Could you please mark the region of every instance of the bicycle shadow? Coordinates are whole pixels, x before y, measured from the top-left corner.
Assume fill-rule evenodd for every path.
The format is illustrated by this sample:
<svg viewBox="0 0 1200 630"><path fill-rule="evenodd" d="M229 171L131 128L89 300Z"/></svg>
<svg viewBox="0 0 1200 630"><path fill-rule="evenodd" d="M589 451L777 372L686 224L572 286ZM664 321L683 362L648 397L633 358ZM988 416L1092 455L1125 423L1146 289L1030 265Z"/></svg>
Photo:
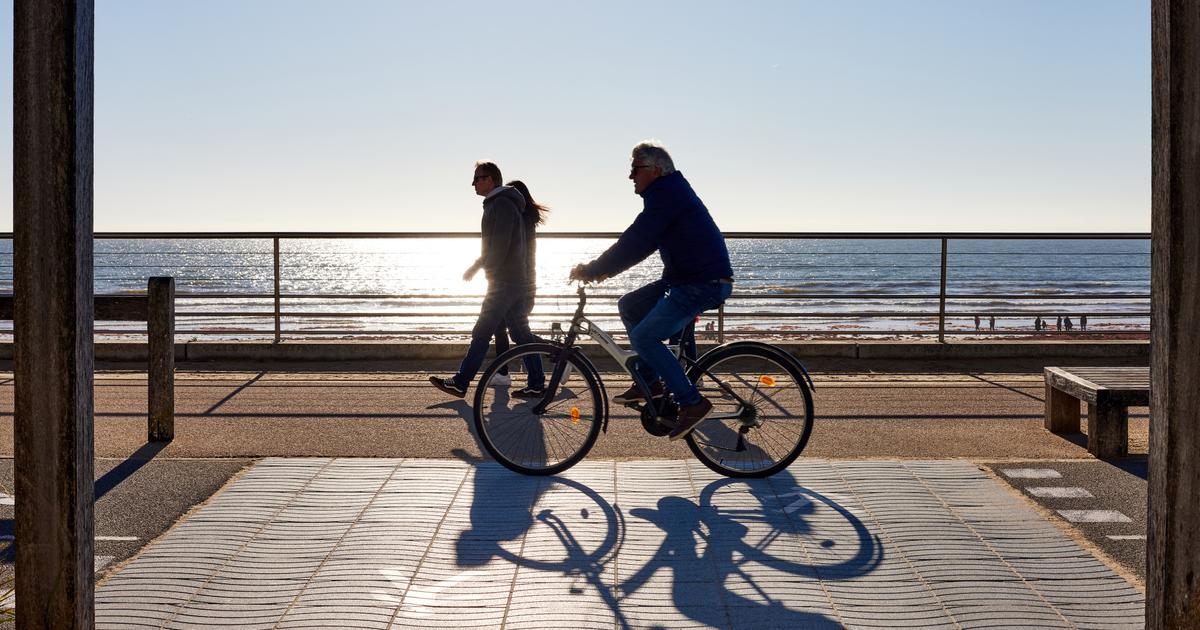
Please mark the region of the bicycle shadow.
<svg viewBox="0 0 1200 630"><path fill-rule="evenodd" d="M682 617L711 626L727 627L732 614L743 624L766 627L840 628L840 623L823 612L831 607L825 602L799 601L804 595L795 585L804 580L846 580L869 574L880 565L884 552L881 542L854 513L830 497L801 486L787 470L768 480L719 479L705 486L697 499L670 495L661 497L654 508L638 507L625 512L584 483L562 477L526 478L491 464L477 466L469 528L459 534L456 561L461 566L474 566L498 560L515 564L522 570L544 571L570 578L570 596L589 588L613 614L618 628L642 627L652 620L641 617L668 601ZM538 525L561 545L555 554L520 555L522 538ZM550 487L584 495L539 505ZM636 540L627 539L636 522L652 523L659 536L641 526ZM615 563L621 567L618 578L609 566ZM595 535L598 525L606 530L602 539ZM579 505L594 506L599 515ZM625 544L633 550L622 556ZM626 514L638 521L626 523Z"/></svg>

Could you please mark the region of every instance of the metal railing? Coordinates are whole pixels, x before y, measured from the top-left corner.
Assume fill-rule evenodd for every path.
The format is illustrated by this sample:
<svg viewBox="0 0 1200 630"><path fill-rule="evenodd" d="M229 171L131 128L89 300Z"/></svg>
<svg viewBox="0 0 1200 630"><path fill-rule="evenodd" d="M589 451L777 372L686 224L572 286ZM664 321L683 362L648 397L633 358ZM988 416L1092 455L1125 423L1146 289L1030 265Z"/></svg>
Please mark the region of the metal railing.
<svg viewBox="0 0 1200 630"><path fill-rule="evenodd" d="M1149 234L1137 233L779 233L741 232L726 234L738 279L733 298L697 328L703 338L768 336L780 338L909 336L913 337L1088 336L1146 336L1149 324ZM410 290L413 252L364 250L360 243L447 243L446 239L478 239L478 233L314 232L96 233L97 293L125 293L151 275L176 276L179 307L180 336L287 339L300 338L461 337L469 332L481 294L446 294L445 283L427 282L424 290ZM541 265L562 239L616 239L617 233L543 233L539 234L540 292L533 320L539 331L570 316L575 296ZM595 292L594 318L616 320L615 300L621 294L601 285ZM11 290L11 234L0 234L0 284ZM649 279L656 274L652 263L629 273ZM100 335L131 334L130 329L96 327ZM570 252L569 265L599 252ZM1093 323L1089 330L1071 324L1082 316ZM428 256L449 256L444 247L434 247ZM1039 330L1035 324L1042 317L1055 324ZM1003 245L1020 241L1031 246L1015 248ZM1090 243L1112 251L1089 251Z"/></svg>

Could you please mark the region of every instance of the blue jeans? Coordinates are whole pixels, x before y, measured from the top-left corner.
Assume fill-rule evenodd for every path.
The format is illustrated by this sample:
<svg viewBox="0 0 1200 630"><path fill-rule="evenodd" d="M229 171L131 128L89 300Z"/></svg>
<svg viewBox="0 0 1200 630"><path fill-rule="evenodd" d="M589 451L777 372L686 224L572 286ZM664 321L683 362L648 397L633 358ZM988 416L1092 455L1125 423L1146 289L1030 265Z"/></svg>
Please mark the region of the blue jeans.
<svg viewBox="0 0 1200 630"><path fill-rule="evenodd" d="M453 377L454 382L465 389L472 382L479 370L487 353L491 340L502 320L507 325L509 333L516 344L536 343L542 341L531 332L528 321L528 315L532 309L533 294L526 286L501 282L490 283L478 319L473 329L471 343L458 371ZM540 390L544 385L544 375L540 357L532 356L524 360L529 379L528 386Z"/></svg>
<svg viewBox="0 0 1200 630"><path fill-rule="evenodd" d="M618 303L618 309L629 336L631 346L639 355L640 360L637 365L638 374L649 383L661 378L680 406L698 404L702 397L687 377L675 356L661 342L678 333L700 313L716 307L725 301L732 291L732 284L698 283L670 287L665 281L659 280L623 296Z"/></svg>

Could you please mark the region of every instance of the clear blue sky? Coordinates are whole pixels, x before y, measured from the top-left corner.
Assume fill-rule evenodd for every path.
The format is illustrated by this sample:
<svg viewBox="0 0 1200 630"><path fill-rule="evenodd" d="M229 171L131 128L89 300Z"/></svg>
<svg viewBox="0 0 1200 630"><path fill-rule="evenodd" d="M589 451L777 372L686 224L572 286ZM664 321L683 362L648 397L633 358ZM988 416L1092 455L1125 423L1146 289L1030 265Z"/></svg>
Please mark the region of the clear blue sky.
<svg viewBox="0 0 1200 630"><path fill-rule="evenodd" d="M1131 0L942 0L681 2L436 2L272 0L96 0L95 226L97 230L477 230L480 203L468 184L474 159L491 158L555 209L547 230L622 230L641 207L627 178L630 146L647 136L661 139L725 230L828 231L936 230L957 231L1149 230L1150 180L1150 36L1148 4ZM11 0L0 1L0 165L3 188L0 230L11 230Z"/></svg>

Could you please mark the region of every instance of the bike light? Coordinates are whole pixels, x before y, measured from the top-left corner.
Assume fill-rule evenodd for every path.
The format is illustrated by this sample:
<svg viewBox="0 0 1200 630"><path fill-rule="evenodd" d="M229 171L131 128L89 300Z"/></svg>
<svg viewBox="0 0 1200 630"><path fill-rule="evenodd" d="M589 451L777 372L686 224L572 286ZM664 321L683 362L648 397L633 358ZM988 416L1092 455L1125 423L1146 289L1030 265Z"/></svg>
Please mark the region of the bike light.
<svg viewBox="0 0 1200 630"><path fill-rule="evenodd" d="M759 380L762 384L768 387L772 387L775 386L776 382L774 378L767 375L762 375Z"/></svg>

